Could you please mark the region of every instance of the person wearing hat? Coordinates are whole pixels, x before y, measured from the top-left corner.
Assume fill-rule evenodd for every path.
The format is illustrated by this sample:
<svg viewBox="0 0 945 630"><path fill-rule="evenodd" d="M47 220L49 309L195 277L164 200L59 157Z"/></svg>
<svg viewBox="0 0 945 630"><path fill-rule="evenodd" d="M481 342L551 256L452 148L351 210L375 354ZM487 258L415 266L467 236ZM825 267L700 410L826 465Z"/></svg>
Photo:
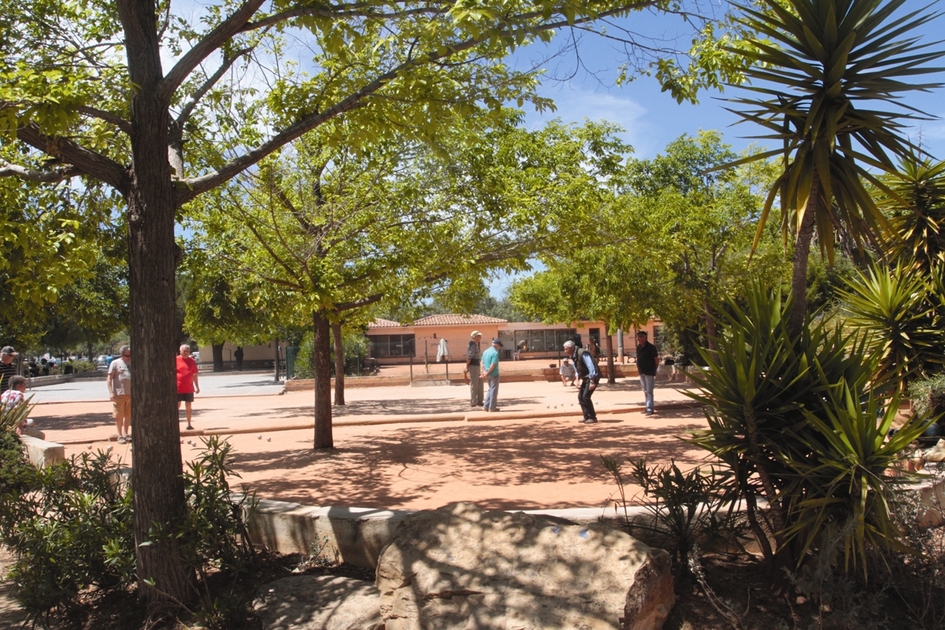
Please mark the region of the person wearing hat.
<svg viewBox="0 0 945 630"><path fill-rule="evenodd" d="M483 383L480 377L481 350L480 345L482 337L482 333L475 329L471 334L467 348L466 373L469 375L471 407L475 408L483 406Z"/></svg>
<svg viewBox="0 0 945 630"><path fill-rule="evenodd" d="M499 348L503 348L503 344L499 338L493 338L491 347L482 353L481 361L482 369L481 378L486 379L488 386L484 399L483 406L483 411L492 412L498 411L497 404L497 397L499 382Z"/></svg>
<svg viewBox="0 0 945 630"><path fill-rule="evenodd" d="M10 378L17 374L17 366L15 360L17 354L12 346L4 346L0 351L0 393L7 391L10 387Z"/></svg>

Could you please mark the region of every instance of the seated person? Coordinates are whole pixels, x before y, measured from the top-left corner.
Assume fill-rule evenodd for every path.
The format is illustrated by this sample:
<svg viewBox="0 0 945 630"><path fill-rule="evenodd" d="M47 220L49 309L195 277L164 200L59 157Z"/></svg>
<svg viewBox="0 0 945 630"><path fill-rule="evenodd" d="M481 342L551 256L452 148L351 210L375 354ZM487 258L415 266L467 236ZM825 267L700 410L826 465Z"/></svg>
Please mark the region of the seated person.
<svg viewBox="0 0 945 630"><path fill-rule="evenodd" d="M9 412L26 403L26 380L23 376L17 375L11 376L9 382L10 388L0 396L0 404L5 412ZM37 429L33 428L33 419L24 418L21 422L15 429L16 433L20 435L28 435L41 439L45 439L45 434Z"/></svg>
<svg viewBox="0 0 945 630"><path fill-rule="evenodd" d="M577 373L575 368L568 358L563 358L559 371L563 386L575 385L576 377Z"/></svg>

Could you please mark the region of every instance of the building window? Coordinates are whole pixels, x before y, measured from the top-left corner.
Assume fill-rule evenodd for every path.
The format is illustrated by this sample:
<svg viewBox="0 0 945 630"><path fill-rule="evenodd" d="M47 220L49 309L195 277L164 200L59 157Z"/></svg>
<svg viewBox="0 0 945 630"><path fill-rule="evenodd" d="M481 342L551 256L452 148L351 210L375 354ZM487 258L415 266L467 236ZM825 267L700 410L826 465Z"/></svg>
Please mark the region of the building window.
<svg viewBox="0 0 945 630"><path fill-rule="evenodd" d="M570 339L576 333L576 329L533 329L531 330L518 330L513 332L504 330L499 331L500 338L513 340L514 351L551 353L560 351L564 342Z"/></svg>
<svg viewBox="0 0 945 630"><path fill-rule="evenodd" d="M415 356L415 336L411 334L409 335L373 335L369 336L371 347L371 356L375 358L383 358L410 357Z"/></svg>

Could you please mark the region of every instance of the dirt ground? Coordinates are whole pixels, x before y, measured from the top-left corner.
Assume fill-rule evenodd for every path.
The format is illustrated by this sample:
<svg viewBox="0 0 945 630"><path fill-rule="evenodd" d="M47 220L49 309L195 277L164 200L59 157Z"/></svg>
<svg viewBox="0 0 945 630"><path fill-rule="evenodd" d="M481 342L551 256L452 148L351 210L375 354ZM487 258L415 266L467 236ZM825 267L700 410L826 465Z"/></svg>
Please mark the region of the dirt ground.
<svg viewBox="0 0 945 630"><path fill-rule="evenodd" d="M650 463L675 461L686 468L702 463L704 455L678 438L705 425L703 411L689 406L682 387L667 383L656 389L657 414L649 417L642 414L642 394L635 378L602 385L594 397L601 421L595 425L581 425L576 388L545 382L516 382L499 385L499 413L489 414L469 407L467 387L455 386L347 388L345 407L334 406L333 451L313 450L313 392L288 392L280 396L198 397L194 404L194 433L182 431L182 450L185 461L198 455L202 436L216 434L227 438L234 447L234 470L260 497L311 504L396 509L427 509L458 500L472 501L487 509L525 509L610 506L617 489L600 463L600 456L646 458ZM134 446L110 441L115 435L108 402L95 403L39 404L32 415L49 440L65 444L67 457L82 450L112 449L113 456L132 463Z"/></svg>

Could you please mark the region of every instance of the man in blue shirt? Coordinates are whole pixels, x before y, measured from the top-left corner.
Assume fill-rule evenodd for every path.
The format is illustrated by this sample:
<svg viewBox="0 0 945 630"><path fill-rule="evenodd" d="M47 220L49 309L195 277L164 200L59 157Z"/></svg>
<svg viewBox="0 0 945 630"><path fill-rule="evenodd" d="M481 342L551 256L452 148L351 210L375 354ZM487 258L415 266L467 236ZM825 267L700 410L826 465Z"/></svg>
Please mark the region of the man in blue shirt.
<svg viewBox="0 0 945 630"><path fill-rule="evenodd" d="M562 344L565 355L571 359L581 381L578 398L583 414L583 423L589 424L598 423L595 409L591 399L600 378L600 373L591 354L580 349L574 341L570 340Z"/></svg>
<svg viewBox="0 0 945 630"><path fill-rule="evenodd" d="M492 412L498 411L497 404L497 397L499 382L499 350L503 345L500 339L496 338L492 340L492 346L482 353L481 360L482 369L481 378L486 379L487 389L484 400L483 407L483 411Z"/></svg>

